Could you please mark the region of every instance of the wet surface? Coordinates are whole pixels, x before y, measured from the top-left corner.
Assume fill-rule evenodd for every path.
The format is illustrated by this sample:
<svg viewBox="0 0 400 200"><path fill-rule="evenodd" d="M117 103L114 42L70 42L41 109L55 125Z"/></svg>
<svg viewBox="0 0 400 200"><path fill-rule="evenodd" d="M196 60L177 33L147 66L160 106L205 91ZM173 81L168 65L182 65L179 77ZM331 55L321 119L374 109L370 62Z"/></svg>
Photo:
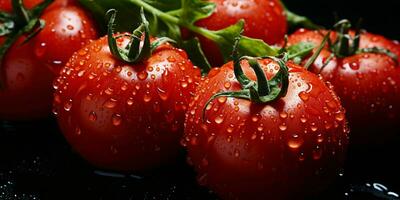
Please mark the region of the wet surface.
<svg viewBox="0 0 400 200"><path fill-rule="evenodd" d="M62 136L53 120L44 120L44 121L16 123L8 122L0 122L0 200L51 199L119 199L123 200L138 199L194 199L216 199L218 198L205 188L198 186L195 180L195 173L185 164L183 154L181 161L174 166L161 168L145 175L129 174L123 174L96 169L89 165L70 149ZM398 195L400 190L400 163L398 165L396 152L400 140L394 140L387 144L367 148L353 147L349 150L349 157L343 174L339 175L337 183L318 197L310 197L310 199L400 199Z"/></svg>

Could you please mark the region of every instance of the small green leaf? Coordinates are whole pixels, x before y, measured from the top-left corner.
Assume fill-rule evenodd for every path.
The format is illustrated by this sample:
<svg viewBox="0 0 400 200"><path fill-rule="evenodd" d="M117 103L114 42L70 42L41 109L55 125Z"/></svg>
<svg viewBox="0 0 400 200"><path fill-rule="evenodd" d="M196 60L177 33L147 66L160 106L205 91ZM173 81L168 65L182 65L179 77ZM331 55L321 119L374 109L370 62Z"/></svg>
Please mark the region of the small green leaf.
<svg viewBox="0 0 400 200"><path fill-rule="evenodd" d="M302 61L303 58L309 55L316 46L316 45L310 42L301 42L294 45L290 46L286 49L288 54L288 58L292 60L294 60L295 63L298 64Z"/></svg>
<svg viewBox="0 0 400 200"><path fill-rule="evenodd" d="M220 49L225 61L231 60L231 54L233 50L233 45L237 37L241 35L244 27L244 20L240 20L234 25L228 27L224 29L217 31L212 31L213 34L219 36L216 41ZM255 57L262 56L274 56L278 55L279 48L274 48L270 46L263 41L259 39L255 39L243 36L242 36L239 44L238 49L240 55L255 56Z"/></svg>
<svg viewBox="0 0 400 200"><path fill-rule="evenodd" d="M195 65L201 68L202 74L207 74L211 68L211 66L204 54L204 53L201 48L199 41L197 38L193 38L193 39L185 41L183 41L181 46L185 49L191 59L191 60L194 64Z"/></svg>
<svg viewBox="0 0 400 200"><path fill-rule="evenodd" d="M215 3L210 2L201 0L182 0L182 7L180 10L181 12L179 16L180 16L181 23L186 24L192 24L197 21L208 17L212 14L216 7Z"/></svg>
<svg viewBox="0 0 400 200"><path fill-rule="evenodd" d="M218 36L215 41L219 47L225 61L227 61L231 59L231 55L233 51L233 44L235 43L236 39L236 38L240 36L243 30L244 26L244 20L240 20L239 22L224 29L216 31L209 31Z"/></svg>
<svg viewBox="0 0 400 200"><path fill-rule="evenodd" d="M239 52L244 55L255 56L255 57L264 56L277 56L279 53L279 48L271 46L267 44L262 40L258 39L254 39L249 37L243 36L239 44Z"/></svg>

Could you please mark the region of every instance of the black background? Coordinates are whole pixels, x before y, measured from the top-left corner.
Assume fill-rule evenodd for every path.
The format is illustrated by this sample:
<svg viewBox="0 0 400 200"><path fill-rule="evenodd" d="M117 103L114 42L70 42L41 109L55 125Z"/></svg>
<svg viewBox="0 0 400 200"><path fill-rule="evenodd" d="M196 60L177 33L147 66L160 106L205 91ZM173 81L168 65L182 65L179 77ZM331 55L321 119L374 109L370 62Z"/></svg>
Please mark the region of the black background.
<svg viewBox="0 0 400 200"><path fill-rule="evenodd" d="M341 18L346 18L352 20L352 22L357 22L359 18L363 18L363 27L372 33L381 34L395 40L400 40L400 0L282 0L290 10L299 14L307 16L316 23L324 25L326 27L330 27L335 23L335 14Z"/></svg>
<svg viewBox="0 0 400 200"><path fill-rule="evenodd" d="M127 174L115 174L105 171L100 171L90 166L71 150L59 131L53 118L31 122L8 122L0 121L0 200L29 199L114 199L118 200L139 199L215 199L217 198L206 189L198 186L195 181L195 173L186 165L183 157L177 165L153 171L149 174L138 177ZM349 158L346 164L344 177L339 177L337 183L320 197L314 197L314 199L390 199L394 197L387 195L388 191L381 191L365 184L381 183L388 187L390 191L400 192L400 166L398 162L399 157L397 153L400 142L399 137L384 145L366 147L352 147L349 151ZM333 1L321 0L285 0L287 7L294 12L307 16L317 23L327 27L333 26L335 13L341 18L348 18L355 22L360 18L364 19L363 27L369 31L387 36L388 38L400 40L400 27L398 26L400 18L400 0L383 0L370 2L359 0L337 0Z"/></svg>

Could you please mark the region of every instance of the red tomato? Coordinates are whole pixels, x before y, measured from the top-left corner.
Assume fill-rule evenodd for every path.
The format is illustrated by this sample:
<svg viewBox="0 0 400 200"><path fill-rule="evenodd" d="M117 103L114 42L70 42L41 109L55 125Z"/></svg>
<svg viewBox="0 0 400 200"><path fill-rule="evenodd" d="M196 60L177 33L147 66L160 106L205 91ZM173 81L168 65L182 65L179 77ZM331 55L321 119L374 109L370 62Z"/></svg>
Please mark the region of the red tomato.
<svg viewBox="0 0 400 200"><path fill-rule="evenodd" d="M198 181L212 189L223 199L280 199L291 198L302 199L307 194L325 189L334 179L342 165L348 141L348 131L344 110L329 84L325 84L320 78L298 66L288 63L289 71L289 84L286 96L271 103L259 104L246 100L235 98L220 97L212 101L205 109L205 122L202 121L203 108L212 95L222 91L237 91L242 89L234 76L232 61L219 68L212 69L208 78L201 82L195 95L194 100L190 103L185 122L185 133L182 143L188 150L188 162L193 165L198 173ZM269 80L277 71L280 66L268 59L258 61ZM250 79L255 80L255 74L249 66L247 61L242 61L243 70Z"/></svg>
<svg viewBox="0 0 400 200"><path fill-rule="evenodd" d="M54 108L62 131L69 142L84 158L97 167L116 170L139 171L154 168L173 160L180 150L179 140L183 133L184 112L196 86L196 80L200 77L200 72L190 61L184 51L175 48L168 44L160 45L147 60L136 64L129 64L118 60L110 53L107 37L103 37L85 47L73 55L56 82L57 89L55 93ZM118 44L121 48L128 43L130 38L126 36L118 39Z"/></svg>
<svg viewBox="0 0 400 200"><path fill-rule="evenodd" d="M398 123L400 120L400 69L397 63L390 57L384 54L370 53L361 53L340 58L335 55L330 63L321 71L323 65L331 54L331 49L327 46L309 69L312 71L321 74L325 80L329 81L335 86L335 90L341 99L345 108L346 108L355 143L363 143L376 142L386 140L389 135L399 128ZM387 49L398 56L400 62L400 46L397 42L391 41L381 36L369 33L361 33L360 49L364 48L379 47ZM289 45L295 44L301 41L307 41L312 42L318 45L322 42L324 36L317 31L312 31L301 29L289 37ZM337 33L332 33L331 37L332 41L336 41Z"/></svg>
<svg viewBox="0 0 400 200"><path fill-rule="evenodd" d="M281 41L286 33L287 27L286 17L282 6L278 0L240 0L242 1L234 0L209 0L216 4L216 9L210 17L198 21L195 25L212 30L219 30L235 24L241 19L245 19L244 35L249 37L261 39L270 44L274 44ZM205 54L213 66L221 66L223 63L223 59L218 47L215 43L201 36L199 36L200 41Z"/></svg>
<svg viewBox="0 0 400 200"><path fill-rule="evenodd" d="M41 17L46 24L43 30L25 44L21 45L22 40L26 37L21 37L8 51L2 61L2 65L0 70L3 70L1 79L5 84L5 88L0 89L0 119L9 120L22 120L35 119L49 116L51 110L52 100L52 81L55 75L59 73L60 67L66 63L73 52L79 49L88 41L97 37L94 23L82 9L73 5L67 4L65 0L58 0L46 9ZM10 0L6 1L0 1L0 10L11 10ZM42 1L34 0L26 0L24 2L28 8L32 7ZM1 44L5 41L5 36L0 38Z"/></svg>

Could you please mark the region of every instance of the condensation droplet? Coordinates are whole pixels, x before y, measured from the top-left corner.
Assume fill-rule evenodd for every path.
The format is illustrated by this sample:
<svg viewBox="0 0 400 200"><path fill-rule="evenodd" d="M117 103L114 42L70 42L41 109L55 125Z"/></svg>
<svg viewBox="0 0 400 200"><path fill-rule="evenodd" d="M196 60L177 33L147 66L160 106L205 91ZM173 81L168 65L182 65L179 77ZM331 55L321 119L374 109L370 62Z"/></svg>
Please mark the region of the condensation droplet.
<svg viewBox="0 0 400 200"><path fill-rule="evenodd" d="M64 104L64 110L66 111L70 111L72 107L72 99L67 100Z"/></svg>
<svg viewBox="0 0 400 200"><path fill-rule="evenodd" d="M94 113L93 111L89 113L89 120L93 122L97 120L97 116L95 112Z"/></svg>
<svg viewBox="0 0 400 200"><path fill-rule="evenodd" d="M112 119L112 123L114 126L118 126L121 125L122 121L122 118L120 114L113 114Z"/></svg>

